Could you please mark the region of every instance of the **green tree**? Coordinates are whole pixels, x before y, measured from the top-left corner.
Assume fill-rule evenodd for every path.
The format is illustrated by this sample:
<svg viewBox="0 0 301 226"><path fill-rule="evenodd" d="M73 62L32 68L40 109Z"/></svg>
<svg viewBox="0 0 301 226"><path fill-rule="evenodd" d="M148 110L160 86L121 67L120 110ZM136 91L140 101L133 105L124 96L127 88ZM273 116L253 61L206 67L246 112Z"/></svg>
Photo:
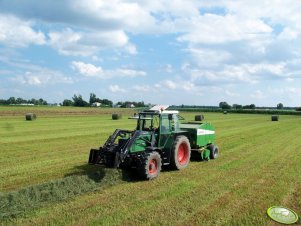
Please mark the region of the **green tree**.
<svg viewBox="0 0 301 226"><path fill-rule="evenodd" d="M74 106L80 107L84 107L89 105L85 100L84 101L81 95L76 96L78 95L74 95L72 98L74 103Z"/></svg>
<svg viewBox="0 0 301 226"><path fill-rule="evenodd" d="M243 109L255 109L256 108L255 104L249 104L251 105L247 105L243 106Z"/></svg>
<svg viewBox="0 0 301 226"><path fill-rule="evenodd" d="M277 104L277 109L283 109L284 107L282 103L278 103L280 104Z"/></svg>
<svg viewBox="0 0 301 226"><path fill-rule="evenodd" d="M72 100L66 99L65 99L62 104L64 106L73 106L73 104L74 104Z"/></svg>
<svg viewBox="0 0 301 226"><path fill-rule="evenodd" d="M8 104L16 104L16 100L15 97L10 97L7 101Z"/></svg>
<svg viewBox="0 0 301 226"><path fill-rule="evenodd" d="M92 93L90 93L90 97L89 101L90 105L98 101L97 100L96 94Z"/></svg>
<svg viewBox="0 0 301 226"><path fill-rule="evenodd" d="M101 103L104 105L111 107L113 106L113 102L107 99L103 99L102 101L101 99Z"/></svg>
<svg viewBox="0 0 301 226"><path fill-rule="evenodd" d="M28 103L27 102L27 101L19 97L19 98L16 99L16 104Z"/></svg>
<svg viewBox="0 0 301 226"><path fill-rule="evenodd" d="M237 104L233 104L232 108L235 109L242 109L243 108L242 105Z"/></svg>
<svg viewBox="0 0 301 226"><path fill-rule="evenodd" d="M226 102L220 102L219 105L219 107L223 109L223 110L226 109L231 109L231 106Z"/></svg>

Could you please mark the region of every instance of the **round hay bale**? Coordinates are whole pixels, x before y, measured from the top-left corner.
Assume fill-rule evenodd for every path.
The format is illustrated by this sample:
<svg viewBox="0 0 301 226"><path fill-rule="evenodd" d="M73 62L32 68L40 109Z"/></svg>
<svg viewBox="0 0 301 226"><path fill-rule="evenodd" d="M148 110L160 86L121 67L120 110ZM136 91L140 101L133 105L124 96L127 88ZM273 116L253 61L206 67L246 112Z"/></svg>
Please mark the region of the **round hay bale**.
<svg viewBox="0 0 301 226"><path fill-rule="evenodd" d="M204 115L195 115L195 121L203 121L204 119Z"/></svg>
<svg viewBox="0 0 301 226"><path fill-rule="evenodd" d="M122 118L122 115L120 114L112 114L112 120L118 120Z"/></svg>
<svg viewBox="0 0 301 226"><path fill-rule="evenodd" d="M31 121L36 119L36 117L37 119L36 114L32 113L28 113L25 115L25 119L28 121Z"/></svg>
<svg viewBox="0 0 301 226"><path fill-rule="evenodd" d="M279 121L279 116L277 115L272 115L271 118L272 121Z"/></svg>
<svg viewBox="0 0 301 226"><path fill-rule="evenodd" d="M223 111L223 114L227 114L228 112L227 111Z"/></svg>

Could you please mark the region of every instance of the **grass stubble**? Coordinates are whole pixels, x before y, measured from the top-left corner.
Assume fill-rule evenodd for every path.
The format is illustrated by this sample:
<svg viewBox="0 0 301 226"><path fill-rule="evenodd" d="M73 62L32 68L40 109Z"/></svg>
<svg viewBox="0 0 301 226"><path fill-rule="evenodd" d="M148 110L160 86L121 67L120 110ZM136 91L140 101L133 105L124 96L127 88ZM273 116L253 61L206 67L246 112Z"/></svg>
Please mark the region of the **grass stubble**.
<svg viewBox="0 0 301 226"><path fill-rule="evenodd" d="M268 115L250 115L205 113L205 120L212 122L216 128L218 145L220 149L220 156L217 160L206 162L191 162L188 168L182 171L163 171L158 179L151 181L136 181L134 175L118 170L87 166L86 161L90 147L98 147L116 128L133 128L135 124L130 120L112 121L108 113L96 116L94 111L90 114L81 112L80 115L56 117L58 109L50 118L46 113L30 126L16 116L7 116L0 118L0 143L2 147L0 161L1 175L0 211L0 223L15 225L44 224L105 225L135 225L139 224L168 225L277 225L266 216L266 209L273 205L284 205L301 214L300 192L301 188L301 142L299 138L301 134L301 118L296 116L282 116L279 122L271 122ZM184 112L184 118L193 118L194 114Z"/></svg>

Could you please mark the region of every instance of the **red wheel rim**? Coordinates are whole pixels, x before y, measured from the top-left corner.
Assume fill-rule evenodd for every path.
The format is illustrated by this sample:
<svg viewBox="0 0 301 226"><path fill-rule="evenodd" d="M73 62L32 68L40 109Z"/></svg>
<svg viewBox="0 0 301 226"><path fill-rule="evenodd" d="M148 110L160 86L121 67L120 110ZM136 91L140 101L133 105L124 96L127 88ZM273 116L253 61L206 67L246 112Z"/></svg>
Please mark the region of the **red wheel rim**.
<svg viewBox="0 0 301 226"><path fill-rule="evenodd" d="M178 149L178 161L180 165L183 165L187 163L188 159L188 147L186 143L181 143Z"/></svg>
<svg viewBox="0 0 301 226"><path fill-rule="evenodd" d="M149 173L151 174L155 174L157 171L157 161L154 159L152 159L149 164Z"/></svg>

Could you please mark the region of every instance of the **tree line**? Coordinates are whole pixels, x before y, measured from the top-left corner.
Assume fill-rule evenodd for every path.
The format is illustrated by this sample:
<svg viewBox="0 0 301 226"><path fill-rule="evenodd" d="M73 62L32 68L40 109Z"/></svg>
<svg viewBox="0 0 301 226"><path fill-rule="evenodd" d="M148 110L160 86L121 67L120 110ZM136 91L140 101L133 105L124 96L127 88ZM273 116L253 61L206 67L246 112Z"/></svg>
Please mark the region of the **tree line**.
<svg viewBox="0 0 301 226"><path fill-rule="evenodd" d="M19 98L11 97L6 100L4 99L0 99L0 105L18 105L25 104L42 105L48 105L47 101L42 99L42 98L37 99L33 98L28 100L18 97Z"/></svg>
<svg viewBox="0 0 301 226"><path fill-rule="evenodd" d="M90 96L89 101L84 100L82 96L83 95L75 95L71 98L73 99L67 99L63 100L62 104L60 105L65 106L70 106L85 107L90 106L95 103L98 103L103 106L111 107L113 106L113 102L111 100L105 99L101 99L97 97L94 93L91 93Z"/></svg>
<svg viewBox="0 0 301 226"><path fill-rule="evenodd" d="M97 97L95 93L90 93L89 102L83 99L82 95L75 95L70 99L64 99L60 105L65 106L69 106L84 107L91 106L95 103L99 103L102 107L113 107L113 102L108 99L101 99ZM173 105L172 108L206 108L215 109L219 108L223 110L235 110L252 109L250 110L259 109L266 109L271 107L258 107L254 104L246 105L235 104L231 105L224 101L221 101L218 106L199 106L183 105L177 106ZM28 100L20 98L11 97L7 99L0 99L0 105L20 105L24 104L43 105L48 105L47 101L41 98L37 99L33 98ZM125 101L125 102L120 101L115 104L115 106L123 108L134 106L135 107L146 107L151 104L146 104L142 101L138 102ZM283 110L292 110L301 111L301 107L293 108L295 107L284 107L283 103L278 103L277 106L271 108L274 109Z"/></svg>
<svg viewBox="0 0 301 226"><path fill-rule="evenodd" d="M94 103L96 106L109 107L113 107L113 103L111 100L107 99L101 99L98 97L94 93L90 93L90 96L89 101L84 100L82 96L83 95L75 95L70 99L64 99L62 103L59 104L62 106L68 106L85 107L92 106ZM11 97L7 99L0 99L0 105L29 105L27 104L34 105L48 105L47 101L41 98L37 99L33 98L28 100L18 97L19 98ZM119 107L124 108L131 106L138 107L146 107L146 106L143 101L139 102L133 102L127 101L123 102L119 101L115 105Z"/></svg>
<svg viewBox="0 0 301 226"><path fill-rule="evenodd" d="M89 101L85 101L81 95L75 95L71 98L73 99L65 99L62 103L63 106L75 106L82 107L91 106L94 104L98 103L102 106L107 107L113 107L113 103L111 100L105 99L101 99L96 96L96 94L92 93L90 93L90 96ZM120 101L115 104L115 105L119 107L124 108L128 107L132 105L136 107L146 107L146 106L143 101L141 102L132 102L128 101L122 102Z"/></svg>
<svg viewBox="0 0 301 226"><path fill-rule="evenodd" d="M248 109L253 109L251 110L265 108L267 107L256 107L256 105L254 104L247 105L233 104L232 106L230 105L226 102L220 102L219 105L220 108L224 110L235 109L235 110ZM280 110L284 109L284 105L282 103L278 103L276 107L275 108L279 110Z"/></svg>

